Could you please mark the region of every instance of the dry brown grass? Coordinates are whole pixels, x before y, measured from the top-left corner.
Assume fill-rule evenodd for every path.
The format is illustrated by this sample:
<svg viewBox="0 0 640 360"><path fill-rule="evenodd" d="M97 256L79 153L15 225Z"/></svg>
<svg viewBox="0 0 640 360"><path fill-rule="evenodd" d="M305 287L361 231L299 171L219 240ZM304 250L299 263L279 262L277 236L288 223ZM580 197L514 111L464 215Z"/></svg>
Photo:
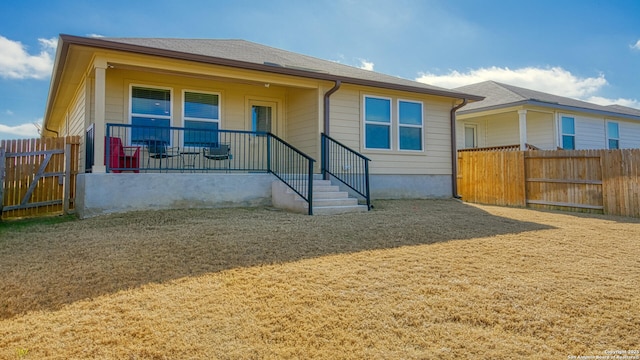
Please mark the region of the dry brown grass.
<svg viewBox="0 0 640 360"><path fill-rule="evenodd" d="M328 217L311 217L264 209L192 210L131 213L57 224L36 225L0 230L0 359L76 358L157 359L369 358L373 359L474 358L501 359L524 358L566 358L570 355L605 355L606 350L634 350L640 348L640 221L633 219L467 205L452 201L378 201L376 209L370 213Z"/></svg>

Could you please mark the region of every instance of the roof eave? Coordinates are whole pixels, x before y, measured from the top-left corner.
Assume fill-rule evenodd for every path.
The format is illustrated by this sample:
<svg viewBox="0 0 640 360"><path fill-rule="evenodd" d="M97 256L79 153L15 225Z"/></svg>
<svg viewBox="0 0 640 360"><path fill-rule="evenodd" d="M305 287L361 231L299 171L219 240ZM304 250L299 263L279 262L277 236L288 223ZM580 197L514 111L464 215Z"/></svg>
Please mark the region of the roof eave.
<svg viewBox="0 0 640 360"><path fill-rule="evenodd" d="M615 112L584 108L582 107L572 106L533 100L526 100L509 103L490 106L468 110L463 110L458 112L459 115L466 115L481 112L526 105L543 107L553 109L579 112L593 114L603 115L640 121L640 116Z"/></svg>
<svg viewBox="0 0 640 360"><path fill-rule="evenodd" d="M69 46L62 34L59 40L51 79L43 120L43 127L44 131L53 131L48 129L49 121L48 121L52 110L53 100L58 89L61 79L68 52Z"/></svg>
<svg viewBox="0 0 640 360"><path fill-rule="evenodd" d="M89 38L62 34L60 38L65 48L64 54L65 58L68 46L75 45L120 51L192 61L209 64L226 66L250 70L322 80L335 81L339 80L344 83L382 88L393 90L405 91L460 99L466 99L470 101L481 101L485 97L453 91L430 89L370 80L347 77L325 73L268 65L196 54L123 43L97 38ZM63 56L62 61L66 60Z"/></svg>

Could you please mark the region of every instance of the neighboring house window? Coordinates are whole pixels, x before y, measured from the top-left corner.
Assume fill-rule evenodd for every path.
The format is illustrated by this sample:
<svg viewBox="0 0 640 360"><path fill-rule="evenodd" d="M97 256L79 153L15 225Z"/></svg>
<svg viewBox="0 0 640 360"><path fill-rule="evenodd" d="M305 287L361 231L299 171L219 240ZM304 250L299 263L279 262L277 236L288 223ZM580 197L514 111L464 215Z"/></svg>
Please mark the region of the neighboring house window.
<svg viewBox="0 0 640 360"><path fill-rule="evenodd" d="M619 149L619 124L616 122L607 122L607 135L608 149Z"/></svg>
<svg viewBox="0 0 640 360"><path fill-rule="evenodd" d="M368 149L391 149L391 100L387 98L382 98L366 96L365 95L364 104L365 147Z"/></svg>
<svg viewBox="0 0 640 360"><path fill-rule="evenodd" d="M464 127L464 139L465 143L464 147L467 148L475 148L477 147L476 142L476 127L474 126L468 125Z"/></svg>
<svg viewBox="0 0 640 360"><path fill-rule="evenodd" d="M133 86L131 89L131 124L133 125L132 132L132 143L137 144L144 144L146 140L160 140L169 144L171 140L170 132L169 128L171 124L171 91L167 89L150 88ZM157 129L162 127L167 129Z"/></svg>
<svg viewBox="0 0 640 360"><path fill-rule="evenodd" d="M219 94L204 93L184 91L184 146L211 146L217 144L218 140L218 133L216 132L220 127Z"/></svg>
<svg viewBox="0 0 640 360"><path fill-rule="evenodd" d="M417 102L400 100L398 103L398 126L399 148L401 150L423 150L423 107L421 102Z"/></svg>
<svg viewBox="0 0 640 360"><path fill-rule="evenodd" d="M575 150L575 120L571 117L567 117L563 116L561 120L562 120L562 148L565 150Z"/></svg>

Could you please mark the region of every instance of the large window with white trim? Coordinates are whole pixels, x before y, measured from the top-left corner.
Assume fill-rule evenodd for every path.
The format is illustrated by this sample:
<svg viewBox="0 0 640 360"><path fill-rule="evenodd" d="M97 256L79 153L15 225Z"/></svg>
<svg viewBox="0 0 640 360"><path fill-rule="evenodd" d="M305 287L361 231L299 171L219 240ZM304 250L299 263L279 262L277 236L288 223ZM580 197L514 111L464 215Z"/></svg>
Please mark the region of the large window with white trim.
<svg viewBox="0 0 640 360"><path fill-rule="evenodd" d="M400 150L410 150L419 151L423 150L423 105L421 102L402 100L398 100L398 144Z"/></svg>
<svg viewBox="0 0 640 360"><path fill-rule="evenodd" d="M619 130L619 125L617 122L613 122L609 121L608 123L607 121L607 143L608 149L619 149L620 144L619 143L620 139Z"/></svg>
<svg viewBox="0 0 640 360"><path fill-rule="evenodd" d="M220 119L219 98L219 94L188 91L185 91L183 95L184 103L183 102L184 136L184 146L211 146L217 143L218 134L216 132L220 127Z"/></svg>
<svg viewBox="0 0 640 360"><path fill-rule="evenodd" d="M370 149L391 149L391 100L387 98L369 96L365 96L364 101L365 148Z"/></svg>
<svg viewBox="0 0 640 360"><path fill-rule="evenodd" d="M561 134L562 148L565 150L575 150L575 119L572 117L562 116L561 121Z"/></svg>
<svg viewBox="0 0 640 360"><path fill-rule="evenodd" d="M171 90L167 89L146 87L131 86L131 108L130 121L133 126L131 135L132 143L137 144L143 144L149 140L158 140L170 145L171 137L169 128L171 124Z"/></svg>

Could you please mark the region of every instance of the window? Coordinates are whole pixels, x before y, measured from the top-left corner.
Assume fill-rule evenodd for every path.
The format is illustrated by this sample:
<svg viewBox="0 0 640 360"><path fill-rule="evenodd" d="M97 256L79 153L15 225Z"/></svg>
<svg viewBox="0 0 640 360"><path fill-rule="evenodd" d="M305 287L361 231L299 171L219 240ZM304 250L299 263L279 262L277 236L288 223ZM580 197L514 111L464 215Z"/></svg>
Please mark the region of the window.
<svg viewBox="0 0 640 360"><path fill-rule="evenodd" d="M184 146L211 146L218 143L218 135L217 131L220 127L219 95L208 93L201 93L186 91L184 93Z"/></svg>
<svg viewBox="0 0 640 360"><path fill-rule="evenodd" d="M171 118L171 91L167 89L162 89L139 87L135 86L131 88L131 124L133 125L132 132L132 143L137 144L144 144L146 140L153 139L163 141L169 144L171 140L170 132Z"/></svg>
<svg viewBox="0 0 640 360"><path fill-rule="evenodd" d="M616 122L607 122L607 135L608 149L619 149L619 124Z"/></svg>
<svg viewBox="0 0 640 360"><path fill-rule="evenodd" d="M364 102L364 115L365 137L365 147L368 149L391 149L391 103L390 99L372 97L366 96Z"/></svg>
<svg viewBox="0 0 640 360"><path fill-rule="evenodd" d="M561 120L562 120L561 127L562 125L562 133L561 137L562 141L562 148L565 150L575 150L575 120L571 117L567 117L563 116Z"/></svg>
<svg viewBox="0 0 640 360"><path fill-rule="evenodd" d="M419 151L423 149L423 118L422 103L409 101L400 100L398 103L398 126L399 148L401 150L417 150Z"/></svg>
<svg viewBox="0 0 640 360"><path fill-rule="evenodd" d="M464 128L464 137L465 143L464 147L467 148L476 148L476 127L471 125L466 125Z"/></svg>
<svg viewBox="0 0 640 360"><path fill-rule="evenodd" d="M269 106L252 105L251 112L252 110L252 131L257 132L270 132L272 128L271 126L272 114L272 108Z"/></svg>

